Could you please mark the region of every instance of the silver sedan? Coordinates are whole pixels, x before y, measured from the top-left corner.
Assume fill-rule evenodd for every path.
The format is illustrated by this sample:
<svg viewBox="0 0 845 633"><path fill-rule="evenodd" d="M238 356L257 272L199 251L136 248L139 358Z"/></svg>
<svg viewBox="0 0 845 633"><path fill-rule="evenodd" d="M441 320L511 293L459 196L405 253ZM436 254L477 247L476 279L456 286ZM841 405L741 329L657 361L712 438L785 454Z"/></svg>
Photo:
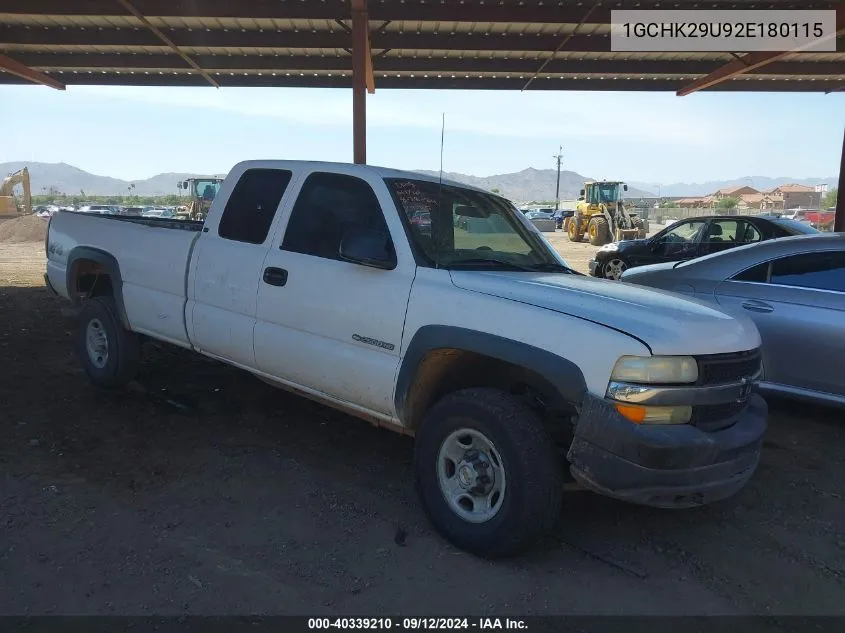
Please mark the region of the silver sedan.
<svg viewBox="0 0 845 633"><path fill-rule="evenodd" d="M763 343L763 375L760 390L845 407L845 232L782 238L740 247L689 261L663 263L630 269L622 275L621 281L680 293L717 305L727 312L750 317L758 327Z"/></svg>

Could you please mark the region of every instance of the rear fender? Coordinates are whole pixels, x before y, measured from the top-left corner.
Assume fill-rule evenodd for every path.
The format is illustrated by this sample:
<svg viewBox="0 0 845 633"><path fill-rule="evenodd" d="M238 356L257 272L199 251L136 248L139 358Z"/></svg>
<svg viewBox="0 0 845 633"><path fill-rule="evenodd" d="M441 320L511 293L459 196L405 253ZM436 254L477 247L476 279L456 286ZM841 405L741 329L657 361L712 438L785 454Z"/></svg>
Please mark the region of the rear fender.
<svg viewBox="0 0 845 633"><path fill-rule="evenodd" d="M75 289L79 263L86 261L94 261L105 269L110 277L114 300L122 323L125 328L131 329L123 300L122 289L123 283L119 265L115 257L102 250L90 247L77 246L68 254L66 279L68 295L73 299L73 293Z"/></svg>

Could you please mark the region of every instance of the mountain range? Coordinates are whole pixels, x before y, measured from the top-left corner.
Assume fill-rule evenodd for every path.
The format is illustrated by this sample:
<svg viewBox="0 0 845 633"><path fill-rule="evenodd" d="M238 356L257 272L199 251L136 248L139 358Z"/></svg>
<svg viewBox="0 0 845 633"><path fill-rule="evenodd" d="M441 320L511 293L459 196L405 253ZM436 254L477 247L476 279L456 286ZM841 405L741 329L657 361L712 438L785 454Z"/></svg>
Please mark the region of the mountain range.
<svg viewBox="0 0 845 633"><path fill-rule="evenodd" d="M178 193L176 183L190 177L214 175L220 174L176 173L163 173L150 178L131 181L92 174L74 166L65 163L19 162L0 163L0 174L12 173L26 166L30 170L32 194L39 195L51 191L73 195L85 194L94 196L123 195L155 196ZM555 196L556 170L527 168L520 172L483 177L444 171L444 178L496 191L518 203L553 200ZM680 183L664 184L629 182L628 198L661 196L672 197L706 195L724 187L749 185L761 190L771 189L781 184L794 183L811 185L826 184L835 188L837 177L806 178L753 176L731 180L696 183ZM576 199L584 181L591 179L573 171L560 171L560 196L562 200ZM421 173L437 176L440 172L428 170L416 170Z"/></svg>

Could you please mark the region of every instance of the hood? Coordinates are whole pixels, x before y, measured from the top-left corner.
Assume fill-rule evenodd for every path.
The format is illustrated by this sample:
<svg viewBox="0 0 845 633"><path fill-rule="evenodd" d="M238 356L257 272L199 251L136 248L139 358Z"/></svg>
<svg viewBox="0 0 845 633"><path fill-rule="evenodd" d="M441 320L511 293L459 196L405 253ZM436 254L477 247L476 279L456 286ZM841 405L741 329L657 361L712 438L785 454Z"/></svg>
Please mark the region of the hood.
<svg viewBox="0 0 845 633"><path fill-rule="evenodd" d="M649 244L650 240L649 238L642 238L644 239L624 240L612 243L617 247L616 251L623 252L635 250L640 250L644 248Z"/></svg>
<svg viewBox="0 0 845 633"><path fill-rule="evenodd" d="M701 301L659 290L579 275L516 272L450 271L453 283L459 288L528 304L594 322L626 333L642 341L656 354L708 354L737 352L755 348L761 343L758 331L749 318L731 316Z"/></svg>
<svg viewBox="0 0 845 633"><path fill-rule="evenodd" d="M685 261L673 261L639 266L625 270L622 275L622 280L627 280L635 278L641 275L645 275L673 270L675 268Z"/></svg>

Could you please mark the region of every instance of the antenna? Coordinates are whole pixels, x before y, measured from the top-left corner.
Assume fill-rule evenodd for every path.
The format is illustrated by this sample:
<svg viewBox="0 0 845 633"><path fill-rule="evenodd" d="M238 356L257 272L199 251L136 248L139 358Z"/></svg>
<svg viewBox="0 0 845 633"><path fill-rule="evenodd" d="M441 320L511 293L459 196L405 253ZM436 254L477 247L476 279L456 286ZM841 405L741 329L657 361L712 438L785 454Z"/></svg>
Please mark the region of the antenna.
<svg viewBox="0 0 845 633"><path fill-rule="evenodd" d="M440 158L440 184L442 187L443 171L443 153L445 133L445 111L442 115L441 135Z"/></svg>
<svg viewBox="0 0 845 633"><path fill-rule="evenodd" d="M556 159L557 167L557 174L555 204L555 211L559 210L560 196L560 176L562 157L562 144L559 148L559 153L552 157Z"/></svg>

